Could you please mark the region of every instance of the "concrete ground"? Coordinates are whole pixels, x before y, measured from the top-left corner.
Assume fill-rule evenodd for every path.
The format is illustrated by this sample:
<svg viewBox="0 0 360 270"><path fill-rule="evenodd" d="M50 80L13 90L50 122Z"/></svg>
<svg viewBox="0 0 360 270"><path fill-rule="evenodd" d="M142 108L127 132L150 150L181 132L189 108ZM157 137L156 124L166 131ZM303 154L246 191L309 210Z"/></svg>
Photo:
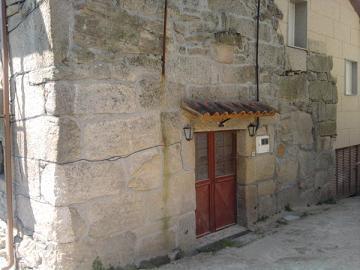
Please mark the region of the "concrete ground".
<svg viewBox="0 0 360 270"><path fill-rule="evenodd" d="M290 224L276 226L271 229L261 238L241 247L244 237L227 242L227 248L215 252L201 253L195 256L186 258L158 268L162 270L209 270L213 269L236 270L250 269L255 270L265 269L274 270L360 270L360 196L339 201L337 204L324 206L310 210L300 219L288 223ZM246 236L256 238L256 234Z"/></svg>

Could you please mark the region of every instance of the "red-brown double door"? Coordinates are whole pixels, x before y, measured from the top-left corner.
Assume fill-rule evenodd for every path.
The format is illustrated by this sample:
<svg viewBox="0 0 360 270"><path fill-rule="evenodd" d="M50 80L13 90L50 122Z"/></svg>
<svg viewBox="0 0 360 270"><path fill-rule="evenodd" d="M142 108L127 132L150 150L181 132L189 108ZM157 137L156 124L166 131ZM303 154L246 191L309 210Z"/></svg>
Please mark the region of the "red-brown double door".
<svg viewBox="0 0 360 270"><path fill-rule="evenodd" d="M226 131L228 132L219 132L195 133L196 157L196 232L198 237L220 230L236 223L236 140L236 136L234 132Z"/></svg>

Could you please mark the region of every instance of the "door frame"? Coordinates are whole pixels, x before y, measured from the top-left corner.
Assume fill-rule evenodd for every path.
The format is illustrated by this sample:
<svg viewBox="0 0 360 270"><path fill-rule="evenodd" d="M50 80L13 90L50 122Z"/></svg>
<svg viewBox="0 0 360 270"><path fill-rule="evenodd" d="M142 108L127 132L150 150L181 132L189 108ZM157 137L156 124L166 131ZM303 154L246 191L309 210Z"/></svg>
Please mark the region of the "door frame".
<svg viewBox="0 0 360 270"><path fill-rule="evenodd" d="M200 238L204 236L237 224L237 211L238 213L237 204L237 153L237 130L221 130L217 131L208 131L196 132L195 135L200 134L207 134L208 160L208 179L196 179L195 175L195 189L197 190L198 187L209 185L209 231L202 234L196 235L196 238ZM229 224L219 228L216 228L216 219L215 192L216 182L222 182L227 180L230 178L234 178L234 206L234 223ZM232 133L232 145L234 153L234 174L221 176L216 177L216 141L215 134L218 133Z"/></svg>

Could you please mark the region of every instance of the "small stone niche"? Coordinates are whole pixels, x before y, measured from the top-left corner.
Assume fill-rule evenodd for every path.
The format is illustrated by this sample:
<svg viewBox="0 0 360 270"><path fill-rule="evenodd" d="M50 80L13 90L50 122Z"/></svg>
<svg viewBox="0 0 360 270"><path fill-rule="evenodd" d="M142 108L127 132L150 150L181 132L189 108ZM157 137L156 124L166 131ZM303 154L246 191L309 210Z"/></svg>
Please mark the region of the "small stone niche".
<svg viewBox="0 0 360 270"><path fill-rule="evenodd" d="M241 34L234 31L228 30L230 31L223 31L215 33L215 40L219 43L225 45L233 46L242 47L242 38Z"/></svg>

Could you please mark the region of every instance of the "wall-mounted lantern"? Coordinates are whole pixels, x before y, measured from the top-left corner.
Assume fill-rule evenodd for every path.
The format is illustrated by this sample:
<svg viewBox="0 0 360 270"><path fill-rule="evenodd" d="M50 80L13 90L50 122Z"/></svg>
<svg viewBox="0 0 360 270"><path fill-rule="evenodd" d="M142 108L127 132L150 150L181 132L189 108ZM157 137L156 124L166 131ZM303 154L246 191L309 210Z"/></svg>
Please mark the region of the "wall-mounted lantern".
<svg viewBox="0 0 360 270"><path fill-rule="evenodd" d="M258 125L254 123L250 123L248 127L249 136L252 137L254 137L256 134L258 127Z"/></svg>
<svg viewBox="0 0 360 270"><path fill-rule="evenodd" d="M193 138L193 130L191 126L189 125L188 125L183 128L183 129L185 137L187 141L191 141Z"/></svg>

